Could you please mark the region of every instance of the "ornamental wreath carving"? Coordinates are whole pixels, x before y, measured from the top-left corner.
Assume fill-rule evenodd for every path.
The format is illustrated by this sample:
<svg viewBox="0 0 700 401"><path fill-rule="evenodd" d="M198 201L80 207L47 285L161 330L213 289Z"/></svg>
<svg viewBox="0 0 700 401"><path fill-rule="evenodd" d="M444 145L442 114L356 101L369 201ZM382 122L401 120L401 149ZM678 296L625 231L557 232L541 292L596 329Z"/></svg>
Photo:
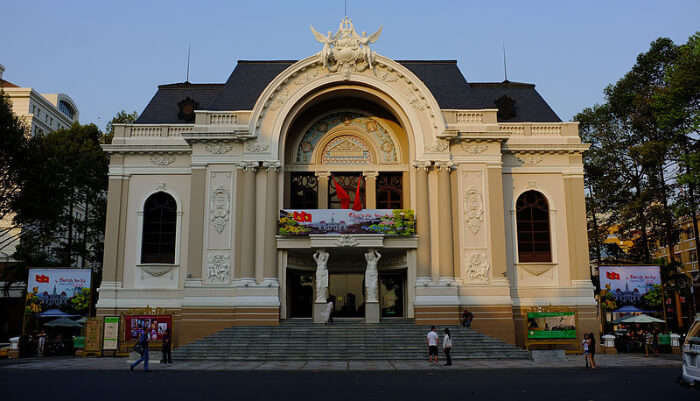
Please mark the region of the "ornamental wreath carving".
<svg viewBox="0 0 700 401"><path fill-rule="evenodd" d="M224 143L210 143L206 144L205 149L209 152L215 154L223 154L227 153L232 150L233 146L232 144Z"/></svg>
<svg viewBox="0 0 700 401"><path fill-rule="evenodd" d="M150 158L151 163L158 166L167 166L171 164L175 161L175 156L170 154L155 154L157 155L152 155Z"/></svg>
<svg viewBox="0 0 700 401"><path fill-rule="evenodd" d="M465 215L467 226L472 232L473 234L477 234L479 231L484 218L483 202L480 193L475 187L471 187L466 191L464 199Z"/></svg>
<svg viewBox="0 0 700 401"><path fill-rule="evenodd" d="M490 267L485 253L475 253L471 255L471 256L467 264L466 272L466 276L468 280L473 281L488 281L488 275Z"/></svg>
<svg viewBox="0 0 700 401"><path fill-rule="evenodd" d="M230 194L223 186L219 186L213 191L210 202L210 221L220 235L221 234L230 218Z"/></svg>
<svg viewBox="0 0 700 401"><path fill-rule="evenodd" d="M229 276L230 268L230 256L223 254L212 254L208 256L207 275L207 280L210 282L216 282L223 283L227 281Z"/></svg>

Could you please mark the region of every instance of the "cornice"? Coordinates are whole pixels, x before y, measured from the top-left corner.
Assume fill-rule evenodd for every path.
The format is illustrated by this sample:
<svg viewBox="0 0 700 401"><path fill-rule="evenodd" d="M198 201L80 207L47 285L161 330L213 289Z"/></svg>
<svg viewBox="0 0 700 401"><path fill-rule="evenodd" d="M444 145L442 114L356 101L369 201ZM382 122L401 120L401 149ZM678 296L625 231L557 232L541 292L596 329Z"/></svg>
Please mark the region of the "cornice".
<svg viewBox="0 0 700 401"><path fill-rule="evenodd" d="M102 145L102 149L107 153L136 154L191 154L192 150L190 146L186 145L132 145L134 144L126 145L122 145L107 144Z"/></svg>
<svg viewBox="0 0 700 401"><path fill-rule="evenodd" d="M508 144L504 144L502 149L504 153L571 153L582 153L590 148L590 144Z"/></svg>

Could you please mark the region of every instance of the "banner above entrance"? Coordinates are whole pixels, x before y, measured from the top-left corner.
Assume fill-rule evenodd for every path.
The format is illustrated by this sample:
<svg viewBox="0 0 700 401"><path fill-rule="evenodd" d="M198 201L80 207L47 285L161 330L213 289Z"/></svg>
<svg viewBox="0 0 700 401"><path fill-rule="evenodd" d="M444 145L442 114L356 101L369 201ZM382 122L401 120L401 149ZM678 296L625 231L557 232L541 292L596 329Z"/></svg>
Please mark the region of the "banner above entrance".
<svg viewBox="0 0 700 401"><path fill-rule="evenodd" d="M312 234L384 234L390 236L415 236L415 216L413 210L407 209L364 209L360 211L345 209L309 209L301 210L281 209L278 230L279 235L289 235L300 236Z"/></svg>

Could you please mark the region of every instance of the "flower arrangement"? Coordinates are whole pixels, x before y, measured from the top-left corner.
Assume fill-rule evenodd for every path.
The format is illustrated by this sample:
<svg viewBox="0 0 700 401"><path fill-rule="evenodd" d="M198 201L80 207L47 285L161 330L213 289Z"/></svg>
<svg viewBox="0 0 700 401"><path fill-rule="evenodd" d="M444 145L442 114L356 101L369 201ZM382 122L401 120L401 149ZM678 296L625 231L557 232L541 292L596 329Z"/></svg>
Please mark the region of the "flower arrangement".
<svg viewBox="0 0 700 401"><path fill-rule="evenodd" d="M379 223L373 224L365 227L370 231L391 236L410 236L415 235L415 216L413 210L407 209L397 209L393 211L392 216L384 216Z"/></svg>
<svg viewBox="0 0 700 401"><path fill-rule="evenodd" d="M303 235L308 234L311 230L311 228L300 225L293 217L289 216L279 218L278 229L278 233L281 235Z"/></svg>

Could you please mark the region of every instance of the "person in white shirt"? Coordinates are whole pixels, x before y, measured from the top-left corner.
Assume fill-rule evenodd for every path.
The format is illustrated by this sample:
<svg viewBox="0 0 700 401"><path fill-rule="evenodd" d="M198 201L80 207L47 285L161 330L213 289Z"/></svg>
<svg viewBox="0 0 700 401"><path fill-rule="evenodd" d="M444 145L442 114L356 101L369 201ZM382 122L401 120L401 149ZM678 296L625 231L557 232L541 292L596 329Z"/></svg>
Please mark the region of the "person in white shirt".
<svg viewBox="0 0 700 401"><path fill-rule="evenodd" d="M443 346L443 350L445 354L446 358L446 362L445 366L451 366L452 362L450 353L452 346L452 341L449 328L445 328L444 333Z"/></svg>
<svg viewBox="0 0 700 401"><path fill-rule="evenodd" d="M430 331L427 335L426 340L428 346L429 356L429 362L434 362L436 365L438 362L438 351L439 337L436 331L436 327L432 326Z"/></svg>

